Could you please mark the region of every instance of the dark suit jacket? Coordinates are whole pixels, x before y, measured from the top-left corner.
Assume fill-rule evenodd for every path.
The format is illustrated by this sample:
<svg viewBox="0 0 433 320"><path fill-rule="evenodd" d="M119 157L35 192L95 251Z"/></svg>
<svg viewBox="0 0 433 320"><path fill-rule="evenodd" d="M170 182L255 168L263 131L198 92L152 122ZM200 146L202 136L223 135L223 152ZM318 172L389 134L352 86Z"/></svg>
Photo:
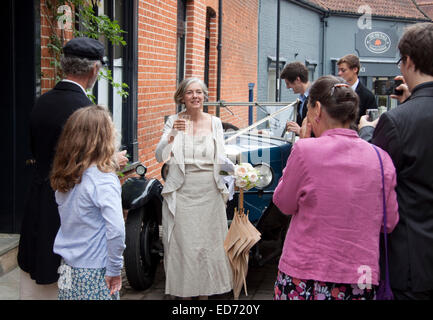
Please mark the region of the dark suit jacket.
<svg viewBox="0 0 433 320"><path fill-rule="evenodd" d="M308 100L307 98L304 102L302 113L302 115L299 111L302 104L301 100L297 105L297 117L296 122L301 128L303 120L306 116L307 112L307 100Z"/></svg>
<svg viewBox="0 0 433 320"><path fill-rule="evenodd" d="M357 120L357 125L359 122L360 117L366 114L366 110L369 109L376 109L378 108L376 100L374 94L368 89L360 82L359 82L357 87L355 91L358 94L359 98L359 112Z"/></svg>
<svg viewBox="0 0 433 320"><path fill-rule="evenodd" d="M56 282L58 278L57 269L60 264L60 257L53 253L54 240L60 225L60 220L54 196L54 192L49 185L49 176L57 142L64 124L71 114L78 109L92 104L80 87L72 83L64 82L59 82L54 88L40 97L37 101L31 113L30 118L31 150L36 162L36 168L28 201L22 224L18 256L18 262L21 269L29 273L31 277L39 284L47 284Z"/></svg>
<svg viewBox="0 0 433 320"><path fill-rule="evenodd" d="M433 290L433 140L431 136L433 128L433 82L428 82L415 87L411 95L403 104L381 115L380 119L374 133L372 142L389 153L396 168L397 174L397 185L396 189L399 208L400 221L389 237L389 265L391 286L396 289L401 290L422 291Z"/></svg>

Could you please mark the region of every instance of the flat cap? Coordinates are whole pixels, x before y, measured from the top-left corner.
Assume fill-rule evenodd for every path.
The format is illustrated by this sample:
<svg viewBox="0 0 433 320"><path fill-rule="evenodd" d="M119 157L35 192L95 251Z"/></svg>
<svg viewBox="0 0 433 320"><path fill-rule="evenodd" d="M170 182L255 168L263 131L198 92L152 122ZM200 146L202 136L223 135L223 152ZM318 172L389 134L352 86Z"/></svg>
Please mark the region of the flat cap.
<svg viewBox="0 0 433 320"><path fill-rule="evenodd" d="M95 39L84 37L77 37L79 38L74 38L67 42L63 48L63 52L66 57L71 56L81 58L86 58L90 60L100 60L103 65L106 65L103 59L104 55L104 45L99 41Z"/></svg>

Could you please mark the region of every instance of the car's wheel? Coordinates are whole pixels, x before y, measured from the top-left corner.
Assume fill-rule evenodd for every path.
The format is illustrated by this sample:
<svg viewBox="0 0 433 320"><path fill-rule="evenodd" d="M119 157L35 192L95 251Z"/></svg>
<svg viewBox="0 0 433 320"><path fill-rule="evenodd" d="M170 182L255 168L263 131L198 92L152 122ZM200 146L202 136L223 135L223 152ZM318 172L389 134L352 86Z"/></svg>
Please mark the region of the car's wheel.
<svg viewBox="0 0 433 320"><path fill-rule="evenodd" d="M157 248L159 241L159 229L156 217L150 212L146 212L145 208L141 208L129 213L125 226L126 228L126 247L124 252L125 268L127 278L131 287L137 290L144 290L148 288L153 284L157 266L159 262L160 258Z"/></svg>

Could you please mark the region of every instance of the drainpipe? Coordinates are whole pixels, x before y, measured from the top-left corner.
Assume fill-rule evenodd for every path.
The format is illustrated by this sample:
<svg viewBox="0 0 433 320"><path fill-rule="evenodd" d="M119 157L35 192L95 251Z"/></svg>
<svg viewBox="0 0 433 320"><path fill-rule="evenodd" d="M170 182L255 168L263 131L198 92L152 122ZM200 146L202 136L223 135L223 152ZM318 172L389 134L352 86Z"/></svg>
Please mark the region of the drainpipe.
<svg viewBox="0 0 433 320"><path fill-rule="evenodd" d="M253 94L254 85L256 84L252 83L248 83L249 93L249 102L253 102L254 98L254 92ZM249 107L248 117L248 121L249 127L253 122L253 107L251 104Z"/></svg>
<svg viewBox="0 0 433 320"><path fill-rule="evenodd" d="M321 54L321 63L320 61L321 69L321 74L322 76L325 75L325 55L326 33L326 29L328 25L327 20L328 16L329 18L329 14L330 13L326 12L322 15L321 19L322 29L322 35Z"/></svg>
<svg viewBox="0 0 433 320"><path fill-rule="evenodd" d="M275 97L275 101L278 102L280 101L280 82L279 61L279 57L280 47L279 49L280 43L280 0L278 0L277 5L277 25L276 54L276 80Z"/></svg>
<svg viewBox="0 0 433 320"><path fill-rule="evenodd" d="M216 97L218 102L220 101L221 89L221 60L222 38L222 19L223 13L222 0L219 0L218 9L218 39L217 50L218 54L217 67L217 97ZM220 118L220 106L216 106L216 116Z"/></svg>

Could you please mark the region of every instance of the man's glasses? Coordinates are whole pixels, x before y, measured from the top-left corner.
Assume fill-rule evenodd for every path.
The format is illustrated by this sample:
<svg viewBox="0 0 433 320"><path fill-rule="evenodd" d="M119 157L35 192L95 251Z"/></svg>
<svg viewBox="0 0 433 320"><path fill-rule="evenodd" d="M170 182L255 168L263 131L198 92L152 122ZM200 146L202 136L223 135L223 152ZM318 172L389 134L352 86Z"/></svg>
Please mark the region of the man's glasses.
<svg viewBox="0 0 433 320"><path fill-rule="evenodd" d="M346 87L351 87L347 84L342 83L338 83L334 85L333 85L330 92L330 96L332 97L334 93L335 89L335 88Z"/></svg>
<svg viewBox="0 0 433 320"><path fill-rule="evenodd" d="M406 56L402 56L404 57L399 57L401 58L397 61L398 62L396 63L399 69L401 67L401 63L406 60Z"/></svg>

